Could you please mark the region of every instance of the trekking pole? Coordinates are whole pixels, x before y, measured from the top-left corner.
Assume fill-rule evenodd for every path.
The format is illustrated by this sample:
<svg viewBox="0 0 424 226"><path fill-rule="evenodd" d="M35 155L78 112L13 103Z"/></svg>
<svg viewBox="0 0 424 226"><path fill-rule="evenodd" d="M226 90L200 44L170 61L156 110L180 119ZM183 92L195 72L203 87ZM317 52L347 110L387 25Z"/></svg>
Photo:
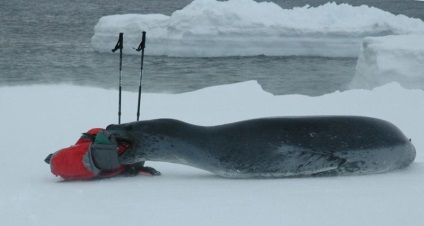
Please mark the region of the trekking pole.
<svg viewBox="0 0 424 226"><path fill-rule="evenodd" d="M114 49L112 49L112 52L115 52L118 48L120 51L120 56L119 73L119 99L118 116L118 124L122 123L121 122L121 98L122 88L121 84L122 76L122 58L123 40L123 33L119 33L119 38L117 43Z"/></svg>
<svg viewBox="0 0 424 226"><path fill-rule="evenodd" d="M144 30L142 33L142 40L140 44L136 50L136 51L140 51L141 49L141 56L140 73L139 87L138 100L138 104L137 117L137 121L139 121L140 111L141 92L142 84L143 69L144 53L145 46L146 40L146 33Z"/></svg>

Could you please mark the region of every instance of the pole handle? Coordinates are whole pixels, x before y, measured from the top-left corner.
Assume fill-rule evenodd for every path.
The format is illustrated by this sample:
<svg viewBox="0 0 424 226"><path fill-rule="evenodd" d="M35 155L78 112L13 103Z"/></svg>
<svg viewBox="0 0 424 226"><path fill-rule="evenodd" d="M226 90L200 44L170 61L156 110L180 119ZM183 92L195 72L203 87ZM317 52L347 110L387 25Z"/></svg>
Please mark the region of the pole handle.
<svg viewBox="0 0 424 226"><path fill-rule="evenodd" d="M118 41L114 49L112 49L112 52L114 52L119 49L122 50L123 48L123 33L121 33L123 32L119 33L119 36Z"/></svg>
<svg viewBox="0 0 424 226"><path fill-rule="evenodd" d="M137 49L135 50L137 51L144 50L146 41L146 33L144 30L142 33L142 40Z"/></svg>

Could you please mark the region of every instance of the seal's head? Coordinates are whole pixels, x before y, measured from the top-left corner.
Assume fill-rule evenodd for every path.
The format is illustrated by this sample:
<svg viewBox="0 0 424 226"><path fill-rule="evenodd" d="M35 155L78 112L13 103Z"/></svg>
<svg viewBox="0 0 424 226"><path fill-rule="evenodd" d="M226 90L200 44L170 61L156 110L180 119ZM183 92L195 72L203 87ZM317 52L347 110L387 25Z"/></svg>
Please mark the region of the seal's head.
<svg viewBox="0 0 424 226"><path fill-rule="evenodd" d="M130 164L134 162L145 161L162 161L175 162L175 157L181 154L179 151L187 148L178 148L187 141L187 138L182 139L181 136L192 137L185 135L189 133L185 130L186 124L173 119L156 119L154 120L140 121L116 125L109 125L106 129L114 135L118 142L128 142L129 147L120 157L121 163Z"/></svg>
<svg viewBox="0 0 424 226"><path fill-rule="evenodd" d="M107 125L106 130L113 134L116 139L118 142L118 143L122 142L133 143L134 141L133 137L131 134L132 129L133 131L133 126L129 124L122 124L120 125L112 124L108 126Z"/></svg>
<svg viewBox="0 0 424 226"><path fill-rule="evenodd" d="M141 143L140 140L143 140L143 131L140 127L142 126L138 124L132 123L128 123L124 124L115 125L117 124L112 124L106 127L106 130L113 134L117 140L118 144L125 144L127 147L126 151L121 154L119 158L122 164L132 164L136 162L145 161L144 155L134 156L135 150L141 147Z"/></svg>

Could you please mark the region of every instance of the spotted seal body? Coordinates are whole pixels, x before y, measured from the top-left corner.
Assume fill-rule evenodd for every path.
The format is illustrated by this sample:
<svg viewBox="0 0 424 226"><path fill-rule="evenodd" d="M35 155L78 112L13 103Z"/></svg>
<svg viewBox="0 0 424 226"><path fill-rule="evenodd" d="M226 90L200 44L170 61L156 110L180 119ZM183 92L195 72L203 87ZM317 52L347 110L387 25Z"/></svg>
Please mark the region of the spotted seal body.
<svg viewBox="0 0 424 226"><path fill-rule="evenodd" d="M407 166L415 159L415 148L403 133L391 123L378 119L365 117L349 116L323 116L321 117L288 117L256 119L209 127L198 126L171 119L161 119L108 126L107 130L116 136L118 140L125 140L131 144L130 148L119 158L122 164L130 164L141 161L160 161L183 164L206 170L221 176L229 178L262 178L319 175L342 175L379 173Z"/></svg>

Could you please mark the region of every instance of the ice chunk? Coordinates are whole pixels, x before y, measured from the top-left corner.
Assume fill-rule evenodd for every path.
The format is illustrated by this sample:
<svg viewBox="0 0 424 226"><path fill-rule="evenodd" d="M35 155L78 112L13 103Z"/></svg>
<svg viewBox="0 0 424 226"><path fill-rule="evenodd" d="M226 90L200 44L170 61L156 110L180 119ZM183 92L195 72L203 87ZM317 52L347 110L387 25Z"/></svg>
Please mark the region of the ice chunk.
<svg viewBox="0 0 424 226"><path fill-rule="evenodd" d="M396 81L406 88L417 88L424 89L424 35L393 35L384 37L370 37L364 39L357 65L355 75L350 85L353 88L361 88L370 89L391 82Z"/></svg>
<svg viewBox="0 0 424 226"><path fill-rule="evenodd" d="M138 54L131 47L137 47L141 39L141 34L143 30L147 31L147 55L161 55L190 57L270 55L286 56L291 55L323 56L336 57L358 57L361 42L364 37L397 34L424 33L424 21L393 14L373 7L331 3L316 7L307 6L293 9L284 9L272 2L256 2L252 0L231 0L227 1L205 0L195 0L184 8L175 12L170 16L154 14L146 15L114 15L101 18L95 28L95 33L91 40L94 50L101 52L108 52L115 46L119 32L124 32L124 52L131 54Z"/></svg>

